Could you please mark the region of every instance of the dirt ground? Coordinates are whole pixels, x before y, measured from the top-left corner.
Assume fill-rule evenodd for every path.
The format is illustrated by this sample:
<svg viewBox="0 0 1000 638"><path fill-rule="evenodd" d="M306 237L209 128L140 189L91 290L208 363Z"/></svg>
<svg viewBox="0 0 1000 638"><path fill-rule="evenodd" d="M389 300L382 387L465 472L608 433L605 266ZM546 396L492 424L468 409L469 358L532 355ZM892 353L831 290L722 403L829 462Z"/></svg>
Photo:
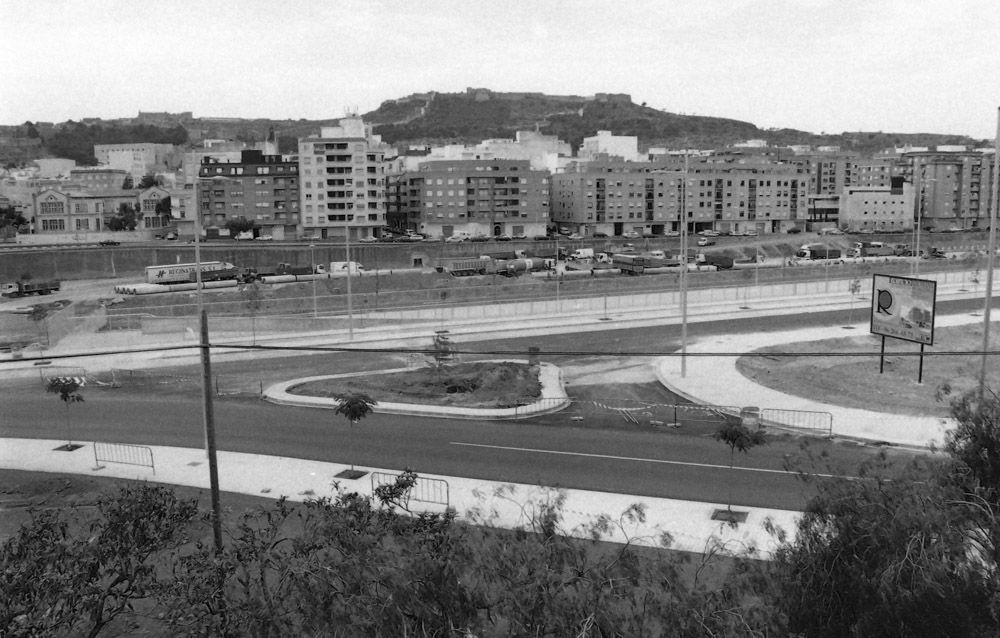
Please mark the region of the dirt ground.
<svg viewBox="0 0 1000 638"><path fill-rule="evenodd" d="M817 342L792 343L762 349L737 360L737 368L741 373L766 387L793 395L814 398L823 402L845 407L867 409L917 416L948 416L950 398L977 387L982 360L980 355L959 353L981 351L983 335L981 323L967 326L934 330L934 346L925 346L922 383L918 383L920 344L887 338L883 373L879 374L881 337L865 333ZM1000 355L988 359L987 383L991 388L1000 389ZM998 351L1000 335L991 327L991 351ZM785 356L796 353L803 356Z"/></svg>
<svg viewBox="0 0 1000 638"><path fill-rule="evenodd" d="M505 362L471 362L436 368L432 367L381 375L370 375L319 380L294 386L288 390L292 394L316 396L336 397L363 392L380 402L430 402L450 406L474 408L506 408L530 403L542 394L537 370L523 363Z"/></svg>

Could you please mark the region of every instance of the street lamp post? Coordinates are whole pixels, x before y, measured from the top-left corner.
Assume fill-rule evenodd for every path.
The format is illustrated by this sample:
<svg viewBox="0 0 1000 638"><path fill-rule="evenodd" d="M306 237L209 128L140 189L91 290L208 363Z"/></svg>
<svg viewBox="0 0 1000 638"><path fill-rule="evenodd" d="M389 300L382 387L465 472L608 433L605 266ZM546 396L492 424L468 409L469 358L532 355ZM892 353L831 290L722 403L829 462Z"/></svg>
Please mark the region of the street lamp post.
<svg viewBox="0 0 1000 638"><path fill-rule="evenodd" d="M345 258L347 266L347 283L346 287L347 297L348 326L349 330L349 340L353 342L353 318L351 282L352 276L352 266L350 252L350 227L348 221L349 216L345 215Z"/></svg>
<svg viewBox="0 0 1000 638"><path fill-rule="evenodd" d="M919 276L919 268L922 255L920 248L920 240L922 221L922 217L924 206L924 184L927 182L935 182L935 179L926 179L922 173L919 184L918 195L917 222L914 231L914 251L916 258L914 262L913 273L915 277Z"/></svg>
<svg viewBox="0 0 1000 638"><path fill-rule="evenodd" d="M686 191L688 175L688 155L685 143L684 158L684 169L682 177L680 198L681 246L680 297L680 302L682 315L681 334L681 378L686 377L687 329L687 286L688 264L688 230L686 206Z"/></svg>
<svg viewBox="0 0 1000 638"><path fill-rule="evenodd" d="M312 290L313 319L317 318L318 314L317 305L317 287L315 275L316 273L315 250L315 244L309 244L311 256L311 266Z"/></svg>

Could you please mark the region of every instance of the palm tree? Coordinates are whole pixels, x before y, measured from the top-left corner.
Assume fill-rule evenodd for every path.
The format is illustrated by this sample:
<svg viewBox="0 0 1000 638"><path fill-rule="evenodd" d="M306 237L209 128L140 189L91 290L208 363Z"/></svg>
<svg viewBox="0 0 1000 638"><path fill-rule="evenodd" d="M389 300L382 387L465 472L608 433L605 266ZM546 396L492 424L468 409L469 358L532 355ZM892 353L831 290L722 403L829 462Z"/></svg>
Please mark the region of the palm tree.
<svg viewBox="0 0 1000 638"><path fill-rule="evenodd" d="M377 401L368 395L361 393L357 393L338 398L338 403L334 413L342 415L348 419L352 427L374 411ZM352 462L351 467L352 474L356 471ZM357 478L357 476L352 476L352 478Z"/></svg>
<svg viewBox="0 0 1000 638"><path fill-rule="evenodd" d="M69 405L72 403L84 402L84 397L79 393L83 382L71 377L54 377L48 379L46 390L53 393L59 394L61 400L65 403L66 407L65 421L67 433L67 442L63 448L67 451L72 451L81 446L73 444L70 437Z"/></svg>

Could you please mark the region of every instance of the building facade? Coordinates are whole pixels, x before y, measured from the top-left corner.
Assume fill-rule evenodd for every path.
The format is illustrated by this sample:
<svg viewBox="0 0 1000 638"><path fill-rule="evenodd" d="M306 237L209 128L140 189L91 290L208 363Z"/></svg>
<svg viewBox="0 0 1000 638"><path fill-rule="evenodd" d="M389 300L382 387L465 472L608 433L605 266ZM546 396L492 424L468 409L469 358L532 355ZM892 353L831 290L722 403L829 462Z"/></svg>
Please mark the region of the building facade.
<svg viewBox="0 0 1000 638"><path fill-rule="evenodd" d="M432 237L448 237L456 233L494 237L527 237L545 234L549 222L550 176L547 171L533 169L529 160L494 160L425 161L414 171L407 171L390 179L388 216L396 227L417 231Z"/></svg>
<svg viewBox="0 0 1000 638"><path fill-rule="evenodd" d="M679 232L686 228L689 233L710 230L730 233L755 232L782 232L794 227L803 228L807 220L808 170L799 165L754 163L729 164L707 161L689 164L687 171L676 169L676 163L667 166L640 162L603 161L575 165L552 177L553 206L552 215L554 223L582 234L603 233L614 236L632 232L651 235Z"/></svg>
<svg viewBox="0 0 1000 638"><path fill-rule="evenodd" d="M130 174L136 183L145 175L149 173L166 172L177 170L181 164L181 153L174 145L168 144L144 143L132 143L128 144L107 144L94 146L94 155L99 163L108 167L122 170Z"/></svg>
<svg viewBox="0 0 1000 638"><path fill-rule="evenodd" d="M844 190L841 197L840 226L849 232L898 232L913 230L914 219L912 215L915 189L913 185L896 176L887 187L849 187Z"/></svg>
<svg viewBox="0 0 1000 638"><path fill-rule="evenodd" d="M220 161L213 157L205 157L200 165L196 190L197 207L203 230L213 234L225 228L227 221L238 218L254 221L257 228L256 234L281 239L296 237L301 218L299 212L300 184L298 161L294 158L277 155L267 155L257 150L241 151L240 161Z"/></svg>
<svg viewBox="0 0 1000 638"><path fill-rule="evenodd" d="M302 231L307 237L328 238L349 236L356 239L378 235L386 222L386 159L395 152L371 132L371 128L358 117L342 118L337 127L323 127L318 135L299 139L299 157L302 181L300 196L300 208L302 212Z"/></svg>
<svg viewBox="0 0 1000 638"><path fill-rule="evenodd" d="M161 205L169 196L169 192L159 187L152 187L139 192L118 189L109 191L87 190L68 191L56 188L44 189L34 195L32 227L35 234L55 233L70 233L79 234L107 232L111 230L111 220L118 215L123 205L131 207L136 213L136 231L149 231L150 236L174 231L173 221Z"/></svg>

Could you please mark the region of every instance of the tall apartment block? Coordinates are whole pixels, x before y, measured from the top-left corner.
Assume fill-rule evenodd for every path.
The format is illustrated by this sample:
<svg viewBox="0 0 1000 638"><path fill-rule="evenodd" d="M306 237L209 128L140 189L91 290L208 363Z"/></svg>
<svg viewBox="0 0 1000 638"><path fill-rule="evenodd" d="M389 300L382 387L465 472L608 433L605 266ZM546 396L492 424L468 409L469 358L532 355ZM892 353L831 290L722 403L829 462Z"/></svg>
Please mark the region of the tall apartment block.
<svg viewBox="0 0 1000 638"><path fill-rule="evenodd" d="M529 236L545 234L549 219L549 172L532 169L529 160L495 160L426 161L420 164L416 171L406 171L392 178L390 186L390 216L397 225L434 237L447 237L457 232L490 236Z"/></svg>
<svg viewBox="0 0 1000 638"><path fill-rule="evenodd" d="M270 236L276 239L295 238L300 220L299 211L299 193L300 183L298 162L292 157L265 154L258 150L241 151L240 161L222 161L212 157L205 157L199 166L197 187L197 205L203 228L207 231L224 227L228 219L241 218L254 221L259 229L259 235Z"/></svg>
<svg viewBox="0 0 1000 638"><path fill-rule="evenodd" d="M906 179L916 188L914 216L920 218L922 230L962 230L974 228L985 228L989 226L994 159L993 154L974 152L928 152L904 153Z"/></svg>
<svg viewBox="0 0 1000 638"><path fill-rule="evenodd" d="M806 197L809 186L808 170L802 166L764 163L720 164L701 162L689 166L686 173L676 167L636 162L609 161L572 165L563 173L553 175L553 221L582 234L600 232L612 235L621 235L627 232L656 235L681 231L685 226L689 232L712 230L723 232L781 232L793 227L803 227L807 219Z"/></svg>
<svg viewBox="0 0 1000 638"><path fill-rule="evenodd" d="M386 158L394 154L392 148L382 142L359 117L342 118L337 127L322 127L319 135L299 139L299 156L303 183L300 202L303 216L302 229L306 236L327 239L348 236L355 239L379 235L386 219Z"/></svg>

